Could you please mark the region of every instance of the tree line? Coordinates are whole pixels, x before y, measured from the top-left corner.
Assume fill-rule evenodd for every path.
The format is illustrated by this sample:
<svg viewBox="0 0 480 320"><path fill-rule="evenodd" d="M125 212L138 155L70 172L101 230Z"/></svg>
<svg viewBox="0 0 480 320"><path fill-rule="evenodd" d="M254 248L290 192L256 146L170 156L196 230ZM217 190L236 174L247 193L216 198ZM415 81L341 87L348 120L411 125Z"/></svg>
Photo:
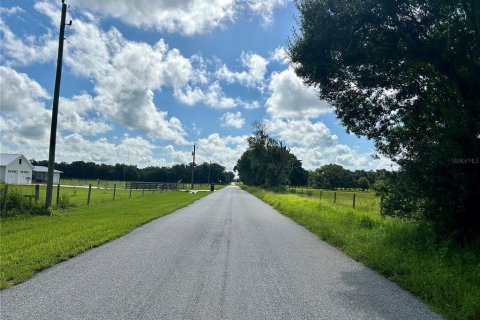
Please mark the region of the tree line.
<svg viewBox="0 0 480 320"><path fill-rule="evenodd" d="M62 162L55 164L55 169L63 172L62 178L113 180L124 181L139 181L162 182L177 182L190 183L191 179L192 169L191 164L176 164L170 167L165 167L151 166L143 168L139 168L135 165L119 164L112 165L106 164L97 164L93 162L75 161L70 163ZM205 162L199 165L195 165L194 172L194 183L228 183L234 180L235 176L233 172L227 172L225 167L216 163L207 163ZM31 160L33 165L48 166L48 160L39 161Z"/></svg>

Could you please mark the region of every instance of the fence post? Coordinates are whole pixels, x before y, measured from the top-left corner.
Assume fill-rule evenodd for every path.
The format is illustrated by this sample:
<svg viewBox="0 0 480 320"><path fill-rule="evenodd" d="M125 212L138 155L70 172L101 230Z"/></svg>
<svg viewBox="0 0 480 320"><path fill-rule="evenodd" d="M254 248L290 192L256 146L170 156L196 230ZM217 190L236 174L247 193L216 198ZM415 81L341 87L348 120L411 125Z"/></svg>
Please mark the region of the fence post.
<svg viewBox="0 0 480 320"><path fill-rule="evenodd" d="M320 199L322 199L322 191L320 189Z"/></svg>
<svg viewBox="0 0 480 320"><path fill-rule="evenodd" d="M40 187L37 183L35 186L35 202L38 202L39 198L39 189Z"/></svg>
<svg viewBox="0 0 480 320"><path fill-rule="evenodd" d="M3 201L1 211L2 209L2 213L6 215L7 203L8 188L8 184L5 184L4 189L4 191L2 197L3 197L2 199Z"/></svg>
<svg viewBox="0 0 480 320"><path fill-rule="evenodd" d="M114 184L113 193L113 200L115 200L116 188L116 184Z"/></svg>
<svg viewBox="0 0 480 320"><path fill-rule="evenodd" d="M354 192L353 196L352 207L355 208L355 204L356 196Z"/></svg>
<svg viewBox="0 0 480 320"><path fill-rule="evenodd" d="M142 198L144 196L145 186L143 183L142 188Z"/></svg>
<svg viewBox="0 0 480 320"><path fill-rule="evenodd" d="M129 198L131 198L132 192L132 186L130 183L130 187Z"/></svg>
<svg viewBox="0 0 480 320"><path fill-rule="evenodd" d="M336 203L336 190L334 193L333 203Z"/></svg>
<svg viewBox="0 0 480 320"><path fill-rule="evenodd" d="M57 188L56 199L56 203L57 207L59 205L60 191L60 184L57 184Z"/></svg>
<svg viewBox="0 0 480 320"><path fill-rule="evenodd" d="M383 215L383 195L381 195L380 198L380 215L384 216Z"/></svg>
<svg viewBox="0 0 480 320"><path fill-rule="evenodd" d="M91 192L92 185L90 183L89 186L87 201L87 205L88 205L90 204Z"/></svg>

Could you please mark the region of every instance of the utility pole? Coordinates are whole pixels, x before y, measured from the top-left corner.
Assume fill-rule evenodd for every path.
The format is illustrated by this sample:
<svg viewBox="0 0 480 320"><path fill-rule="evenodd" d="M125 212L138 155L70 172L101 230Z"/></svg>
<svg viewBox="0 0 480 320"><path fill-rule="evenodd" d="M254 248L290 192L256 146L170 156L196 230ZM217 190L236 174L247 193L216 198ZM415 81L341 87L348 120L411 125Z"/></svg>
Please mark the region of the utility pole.
<svg viewBox="0 0 480 320"><path fill-rule="evenodd" d="M208 179L208 183L210 186L210 182L211 168L211 159L209 163Z"/></svg>
<svg viewBox="0 0 480 320"><path fill-rule="evenodd" d="M51 207L52 199L55 158L56 136L57 127L58 109L60 89L62 65L63 54L63 50L65 26L65 20L66 16L67 4L62 0L62 8L60 28L59 37L59 42L57 62L56 75L54 90L54 94L52 110L52 116L50 138L49 157L47 181L46 200L46 206L47 208ZM68 24L71 25L72 21Z"/></svg>
<svg viewBox="0 0 480 320"><path fill-rule="evenodd" d="M191 184L191 188L193 191L194 187L194 174L195 160L195 156L196 148L194 143L194 146L192 154L193 158L192 165L192 169Z"/></svg>

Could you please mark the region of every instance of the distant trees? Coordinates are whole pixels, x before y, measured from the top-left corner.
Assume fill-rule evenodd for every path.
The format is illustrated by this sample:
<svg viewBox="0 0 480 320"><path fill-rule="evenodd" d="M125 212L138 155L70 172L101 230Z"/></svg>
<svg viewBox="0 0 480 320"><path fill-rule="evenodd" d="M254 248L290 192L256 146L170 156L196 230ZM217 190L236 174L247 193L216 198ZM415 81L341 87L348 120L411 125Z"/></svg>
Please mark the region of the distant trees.
<svg viewBox="0 0 480 320"><path fill-rule="evenodd" d="M266 125L262 122L258 122L254 124L254 131L252 136L248 138L248 148L242 155L238 161L234 170L237 170L241 181L248 185L274 187L289 185L306 185L308 177L307 171L302 168L301 161L297 159L283 143L272 138L267 134Z"/></svg>
<svg viewBox="0 0 480 320"><path fill-rule="evenodd" d="M151 166L143 168L139 168L135 165L117 164L113 165L103 164L98 164L91 162L75 161L71 163L62 162L55 164L55 169L63 171L62 177L66 178L87 179L115 180L124 181L141 181L164 182L173 182L182 181L186 183L191 182L191 164L176 164L171 167L161 167ZM205 183L209 182L209 171L210 173L210 182L215 183L223 182L232 182L235 176L233 172L226 172L225 167L215 163L210 164L206 162L195 166L195 174L194 183ZM48 160L39 161L31 160L34 165L48 166Z"/></svg>
<svg viewBox="0 0 480 320"><path fill-rule="evenodd" d="M296 72L306 83L316 86L321 98L331 102L339 119L349 132L374 140L378 152L397 162L401 166L397 174L387 175L385 182L383 207L385 214L408 215L414 214L434 222L440 234L455 236L460 241L477 237L480 233L480 76L480 2L476 0L452 1L448 0L297 0L299 27L289 47L289 55Z"/></svg>
<svg viewBox="0 0 480 320"><path fill-rule="evenodd" d="M309 173L308 182L310 187L325 189L336 189L340 188L347 189L360 189L364 190L368 189L376 183L378 177L383 177L385 170L372 171L358 170L353 171L346 169L339 165L335 164L328 164Z"/></svg>

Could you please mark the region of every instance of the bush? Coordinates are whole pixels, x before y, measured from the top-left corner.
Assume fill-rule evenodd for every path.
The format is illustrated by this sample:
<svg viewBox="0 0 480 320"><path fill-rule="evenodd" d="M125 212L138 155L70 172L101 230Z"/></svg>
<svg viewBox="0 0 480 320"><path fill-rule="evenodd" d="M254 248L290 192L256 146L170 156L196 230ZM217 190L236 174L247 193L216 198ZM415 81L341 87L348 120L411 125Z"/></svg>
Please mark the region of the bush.
<svg viewBox="0 0 480 320"><path fill-rule="evenodd" d="M13 216L22 214L41 215L50 215L50 211L44 207L44 206L33 201L32 197L25 197L21 191L15 188L9 188L8 191L6 200L5 211L2 210L2 216ZM3 209L4 206L3 197L5 186L6 185L2 185L0 189L0 207Z"/></svg>
<svg viewBox="0 0 480 320"><path fill-rule="evenodd" d="M65 209L71 206L70 201L70 199L68 195L66 194L61 194L59 201L58 207Z"/></svg>

